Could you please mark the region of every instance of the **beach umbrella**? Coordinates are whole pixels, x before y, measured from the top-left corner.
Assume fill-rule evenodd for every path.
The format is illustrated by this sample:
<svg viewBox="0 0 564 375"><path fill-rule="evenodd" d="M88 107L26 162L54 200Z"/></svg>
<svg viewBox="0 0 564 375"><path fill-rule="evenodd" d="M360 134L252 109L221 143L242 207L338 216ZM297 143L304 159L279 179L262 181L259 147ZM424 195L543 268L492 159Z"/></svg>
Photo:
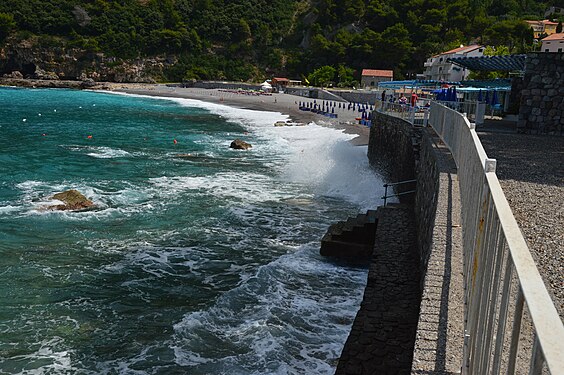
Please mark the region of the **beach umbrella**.
<svg viewBox="0 0 564 375"><path fill-rule="evenodd" d="M457 101L457 97L456 86L453 86L452 91L452 101L456 101L455 102Z"/></svg>
<svg viewBox="0 0 564 375"><path fill-rule="evenodd" d="M489 101L489 91L486 91L485 98L485 102L488 103L489 103L490 99Z"/></svg>
<svg viewBox="0 0 564 375"><path fill-rule="evenodd" d="M482 90L479 90L478 96L477 99L478 102L482 102L483 98L482 100Z"/></svg>
<svg viewBox="0 0 564 375"><path fill-rule="evenodd" d="M497 95L497 90L494 90L492 96L492 101L491 105L494 106L499 104L498 93Z"/></svg>

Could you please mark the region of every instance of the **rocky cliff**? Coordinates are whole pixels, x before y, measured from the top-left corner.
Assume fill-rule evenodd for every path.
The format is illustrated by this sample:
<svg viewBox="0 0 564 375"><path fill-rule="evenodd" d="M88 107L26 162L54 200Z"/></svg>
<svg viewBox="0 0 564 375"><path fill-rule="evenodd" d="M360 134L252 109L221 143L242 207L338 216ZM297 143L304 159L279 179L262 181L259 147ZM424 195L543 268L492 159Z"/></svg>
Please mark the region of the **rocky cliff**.
<svg viewBox="0 0 564 375"><path fill-rule="evenodd" d="M163 70L177 62L175 58L157 57L144 59L126 60L118 59L99 53L92 53L76 48L68 48L59 46L51 47L41 46L37 38L20 41L8 41L0 50L0 76L15 78L25 78L55 80L62 79L67 80L121 82L153 83L163 77Z"/></svg>

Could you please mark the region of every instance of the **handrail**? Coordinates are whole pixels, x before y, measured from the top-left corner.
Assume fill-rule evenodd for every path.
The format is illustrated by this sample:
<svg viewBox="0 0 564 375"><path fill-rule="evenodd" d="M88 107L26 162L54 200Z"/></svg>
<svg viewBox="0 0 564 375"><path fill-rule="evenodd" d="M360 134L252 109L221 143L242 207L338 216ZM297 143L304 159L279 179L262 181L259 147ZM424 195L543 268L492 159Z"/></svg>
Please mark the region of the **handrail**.
<svg viewBox="0 0 564 375"><path fill-rule="evenodd" d="M418 181L414 179L410 180L406 180L393 183L387 183L382 186L385 188L385 195L380 198L384 200L384 202L383 206L386 206L387 198L409 194L417 192L414 190L404 192L396 193L394 191L394 194L388 195L388 186L396 186L409 183L414 183Z"/></svg>
<svg viewBox="0 0 564 375"><path fill-rule="evenodd" d="M462 206L465 298L465 333L462 372L466 374L500 374L505 366L505 373L513 374L520 356L525 356L519 349L521 331L525 330L522 320L524 302L527 306L534 333L534 346L525 349L530 350L529 360L530 374L540 373L543 365L553 374L564 374L564 327L539 273L495 174L496 160L488 158L473 126L464 115L437 103L432 103L429 122L450 150L458 167Z"/></svg>

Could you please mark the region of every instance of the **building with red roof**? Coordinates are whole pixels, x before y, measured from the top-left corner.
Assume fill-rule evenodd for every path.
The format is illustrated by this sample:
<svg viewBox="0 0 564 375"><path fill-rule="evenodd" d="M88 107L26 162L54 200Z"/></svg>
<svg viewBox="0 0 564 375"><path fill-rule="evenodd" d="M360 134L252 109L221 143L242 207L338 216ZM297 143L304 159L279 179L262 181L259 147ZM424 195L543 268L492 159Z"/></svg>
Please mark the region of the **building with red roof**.
<svg viewBox="0 0 564 375"><path fill-rule="evenodd" d="M564 52L564 33L556 33L546 37L542 39L542 43L541 52Z"/></svg>
<svg viewBox="0 0 564 375"><path fill-rule="evenodd" d="M377 87L379 82L388 81L393 81L393 72L394 71L390 70L363 69L361 76L361 87L369 89Z"/></svg>
<svg viewBox="0 0 564 375"><path fill-rule="evenodd" d="M524 21L530 26L533 31L533 35L535 39L539 39L544 33L549 36L556 33L556 29L558 24L557 22L553 22L549 20L541 20L539 21L529 20Z"/></svg>

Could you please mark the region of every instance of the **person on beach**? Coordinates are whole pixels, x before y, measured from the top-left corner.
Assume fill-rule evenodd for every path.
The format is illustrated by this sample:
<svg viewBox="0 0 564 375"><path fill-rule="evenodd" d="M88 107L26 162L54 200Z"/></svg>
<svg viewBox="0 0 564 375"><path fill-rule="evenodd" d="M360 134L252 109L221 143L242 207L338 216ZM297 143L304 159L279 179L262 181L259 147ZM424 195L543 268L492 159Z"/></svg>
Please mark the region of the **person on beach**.
<svg viewBox="0 0 564 375"><path fill-rule="evenodd" d="M414 92L413 94L412 92L411 101L411 106L414 107L416 106L418 98L417 94Z"/></svg>
<svg viewBox="0 0 564 375"><path fill-rule="evenodd" d="M386 90L383 90L382 94L381 94L382 110L384 107L384 105L386 97Z"/></svg>

